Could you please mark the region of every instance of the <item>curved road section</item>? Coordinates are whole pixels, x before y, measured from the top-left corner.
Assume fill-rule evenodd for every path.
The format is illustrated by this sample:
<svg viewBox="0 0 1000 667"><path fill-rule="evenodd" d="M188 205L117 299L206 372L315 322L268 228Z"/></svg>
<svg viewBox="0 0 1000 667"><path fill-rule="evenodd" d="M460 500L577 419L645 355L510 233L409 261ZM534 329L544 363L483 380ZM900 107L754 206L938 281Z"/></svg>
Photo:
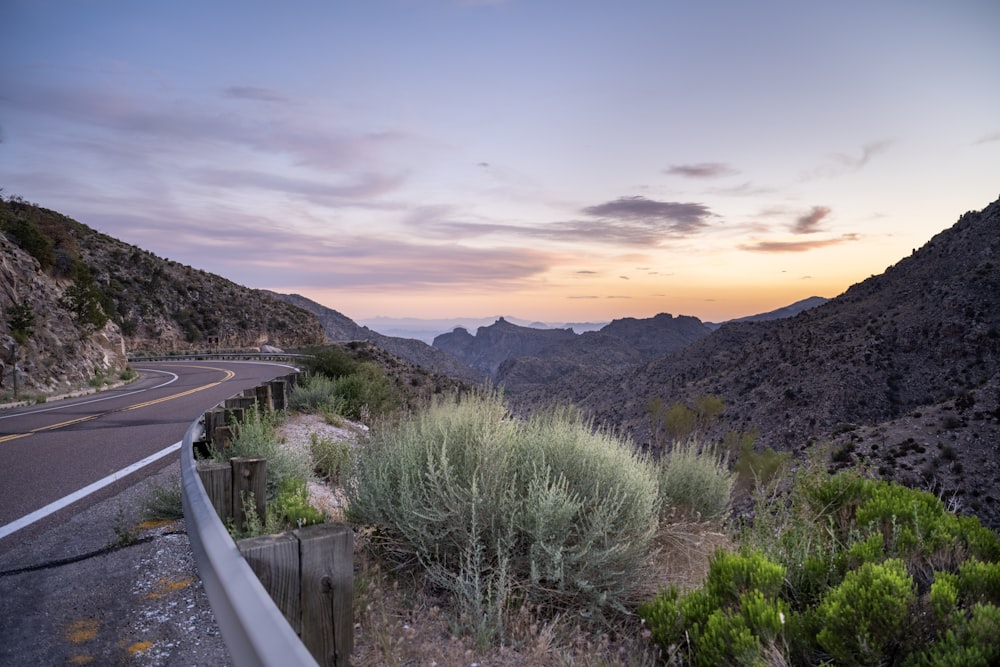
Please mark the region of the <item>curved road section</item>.
<svg viewBox="0 0 1000 667"><path fill-rule="evenodd" d="M0 535L0 553L14 546L22 532L49 525L108 497L138 475L148 475L177 460L177 452L187 427L206 410L246 389L289 373L293 367L278 363L211 361L144 363L135 365L141 379L127 386L81 398L15 409L0 413Z"/></svg>

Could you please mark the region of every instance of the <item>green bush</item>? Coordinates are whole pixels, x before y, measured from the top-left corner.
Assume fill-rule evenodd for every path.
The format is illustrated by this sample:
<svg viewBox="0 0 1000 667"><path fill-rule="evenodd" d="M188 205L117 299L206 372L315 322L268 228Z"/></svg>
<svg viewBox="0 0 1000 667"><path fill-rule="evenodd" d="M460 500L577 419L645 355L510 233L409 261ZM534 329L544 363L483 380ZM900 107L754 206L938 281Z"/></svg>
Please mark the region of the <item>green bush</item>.
<svg viewBox="0 0 1000 667"><path fill-rule="evenodd" d="M817 644L840 665L882 665L903 642L903 635L908 626L908 612L915 599L914 583L901 559L890 559L881 564L865 563L860 569L848 572L840 585L829 591L816 610L821 629L816 637Z"/></svg>
<svg viewBox="0 0 1000 667"><path fill-rule="evenodd" d="M348 486L351 519L377 527L389 538L399 556L415 558L456 595L482 606L506 604L507 591L516 591L520 601L595 614L624 607L627 596L637 582L657 526L658 493L655 469L626 443L592 427L571 410L556 410L521 420L510 417L498 392L488 392L461 400L442 400L394 425L374 429L369 444L358 452L355 482Z"/></svg>
<svg viewBox="0 0 1000 667"><path fill-rule="evenodd" d="M289 479L308 480L311 474L312 465L308 452L295 448L281 447L276 434L278 414L252 409L245 412L244 420L236 427L231 447L223 451L214 450L211 455L218 460L227 461L232 457L267 458L267 481L268 499L273 500L276 496L283 480Z"/></svg>
<svg viewBox="0 0 1000 667"><path fill-rule="evenodd" d="M782 566L769 560L759 552L732 553L717 551L711 559L708 576L703 587L681 596L675 588L669 589L650 602L640 606L638 611L648 625L653 638L666 650L668 656L680 658L686 653L686 662L698 665L761 665L765 655L777 645L783 645L785 625L789 612L788 605L780 598L785 571Z"/></svg>
<svg viewBox="0 0 1000 667"><path fill-rule="evenodd" d="M292 390L289 396L289 408L303 412L318 412L324 408L336 403L336 381L322 374L306 375Z"/></svg>
<svg viewBox="0 0 1000 667"><path fill-rule="evenodd" d="M314 468L322 477L332 483L337 484L341 483L345 470L349 464L351 452L349 442L337 441L327 437L320 437L314 432L311 436L310 452L312 457Z"/></svg>
<svg viewBox="0 0 1000 667"><path fill-rule="evenodd" d="M358 363L349 353L340 346L332 345L319 348L313 348L308 351L309 356L303 358L303 363L310 375L322 375L332 379L352 374L356 371Z"/></svg>
<svg viewBox="0 0 1000 667"><path fill-rule="evenodd" d="M716 520L722 518L729 510L734 478L729 470L726 456L718 454L715 450L691 440L684 443L675 443L661 461L659 479L661 497L668 506L679 509L683 517L701 520Z"/></svg>
<svg viewBox="0 0 1000 667"><path fill-rule="evenodd" d="M306 480L291 478L286 478L281 481L276 497L268 506L268 514L274 514L282 527L293 528L301 528L308 525L323 523L325 519L324 513L308 503L309 498Z"/></svg>
<svg viewBox="0 0 1000 667"><path fill-rule="evenodd" d="M738 556L714 557L705 585L684 595L669 590L640 608L654 639L677 661L694 664L757 664L761 661L793 665L834 664L930 665L997 664L1000 652L996 621L1000 604L1000 537L973 518L955 516L933 495L846 472L831 476L815 469L800 473L787 494L761 495L751 524L742 532L743 552ZM784 620L780 634L773 633L775 612Z"/></svg>

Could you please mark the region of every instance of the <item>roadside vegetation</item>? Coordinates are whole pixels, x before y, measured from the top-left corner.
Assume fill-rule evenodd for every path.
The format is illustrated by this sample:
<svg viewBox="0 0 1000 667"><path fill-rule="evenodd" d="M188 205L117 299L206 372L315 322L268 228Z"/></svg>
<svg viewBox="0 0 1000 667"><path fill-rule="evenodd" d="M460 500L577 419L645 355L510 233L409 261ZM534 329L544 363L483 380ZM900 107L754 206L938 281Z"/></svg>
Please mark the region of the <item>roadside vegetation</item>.
<svg viewBox="0 0 1000 667"><path fill-rule="evenodd" d="M660 422L656 447L645 453L613 433L597 429L574 409L560 407L520 419L509 412L499 390L441 393L415 410L379 365L333 352L319 357L290 396L291 410L322 415L325 422L343 427L362 420L372 427L360 442L349 443L315 433L298 449L277 443L277 416L251 413L226 454L268 457L268 515L250 522L253 532L276 532L329 519L310 505L306 482L321 480L341 494L356 535L355 658L360 664L599 665L988 665L1000 663L1000 538L973 518L955 516L935 496L847 471L828 472L829 451L794 469L788 455L753 447L754 434L731 433L715 444L703 436L724 411L720 400L703 396L691 405L650 404L649 417ZM749 498L734 512L734 498Z"/></svg>

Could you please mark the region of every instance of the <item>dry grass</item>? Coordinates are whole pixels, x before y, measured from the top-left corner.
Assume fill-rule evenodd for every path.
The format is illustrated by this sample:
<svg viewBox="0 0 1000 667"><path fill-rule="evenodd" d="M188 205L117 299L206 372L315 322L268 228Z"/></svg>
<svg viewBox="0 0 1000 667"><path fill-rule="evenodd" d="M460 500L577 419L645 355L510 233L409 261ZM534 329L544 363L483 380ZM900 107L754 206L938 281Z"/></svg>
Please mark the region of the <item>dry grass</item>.
<svg viewBox="0 0 1000 667"><path fill-rule="evenodd" d="M461 638L452 634L453 617L448 598L433 590L415 567L389 571L389 564L378 556L379 548L368 531L357 532L355 555L355 647L352 664L380 667L428 666L535 667L581 666L586 667L644 667L661 664L659 652L637 616L619 619L612 630L596 631L575 619L562 617L546 620L538 610L526 606L508 611L502 646L477 647L473 638ZM729 548L730 542L714 523L667 524L657 537L657 553L640 577L642 584L636 589L636 603L646 600L671 584L685 591L700 584L707 573L709 557L717 548Z"/></svg>

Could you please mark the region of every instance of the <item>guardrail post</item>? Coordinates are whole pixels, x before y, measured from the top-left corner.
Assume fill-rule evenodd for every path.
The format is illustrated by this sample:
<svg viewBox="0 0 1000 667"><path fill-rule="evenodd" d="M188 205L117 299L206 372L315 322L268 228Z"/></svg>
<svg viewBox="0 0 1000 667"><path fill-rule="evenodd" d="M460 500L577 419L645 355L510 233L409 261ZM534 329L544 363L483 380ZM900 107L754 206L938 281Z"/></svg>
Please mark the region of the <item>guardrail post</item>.
<svg viewBox="0 0 1000 667"><path fill-rule="evenodd" d="M251 458L235 457L229 460L232 466L232 515L237 532L247 531L246 522L247 518L244 504L250 502L251 496L257 516L262 524L266 519L266 472L267 460L262 458Z"/></svg>
<svg viewBox="0 0 1000 667"><path fill-rule="evenodd" d="M263 384L255 388L255 394L256 404L259 410L264 411L270 411L273 409L273 405L270 384Z"/></svg>
<svg viewBox="0 0 1000 667"><path fill-rule="evenodd" d="M273 409L277 411L285 410L287 406L287 397L286 390L287 384L284 380L276 379L270 382L271 390L271 394Z"/></svg>
<svg viewBox="0 0 1000 667"><path fill-rule="evenodd" d="M224 523L232 517L232 509L233 499L232 486L233 474L232 463L209 461L202 461L197 464L197 472L208 496L220 519Z"/></svg>
<svg viewBox="0 0 1000 667"><path fill-rule="evenodd" d="M302 627L301 634L302 641L319 664L337 667L348 665L353 647L353 532L347 524L320 524L293 531L300 543Z"/></svg>
<svg viewBox="0 0 1000 667"><path fill-rule="evenodd" d="M276 535L261 536L240 540L237 544L239 550L295 633L301 637L302 629L301 596L300 553L299 539L293 534L289 532Z"/></svg>

